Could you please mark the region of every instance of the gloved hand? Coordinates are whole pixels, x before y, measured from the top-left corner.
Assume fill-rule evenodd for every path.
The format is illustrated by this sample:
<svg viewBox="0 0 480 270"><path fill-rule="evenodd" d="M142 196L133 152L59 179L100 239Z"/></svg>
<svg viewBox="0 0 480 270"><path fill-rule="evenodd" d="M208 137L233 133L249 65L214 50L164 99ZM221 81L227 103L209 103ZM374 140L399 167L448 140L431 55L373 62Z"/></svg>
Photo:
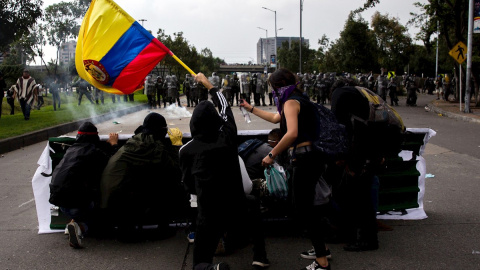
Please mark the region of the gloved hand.
<svg viewBox="0 0 480 270"><path fill-rule="evenodd" d="M171 140L172 144L173 145L178 146L182 146L183 144L182 142L183 134L180 130L179 128L169 128L167 132L168 132L170 140Z"/></svg>

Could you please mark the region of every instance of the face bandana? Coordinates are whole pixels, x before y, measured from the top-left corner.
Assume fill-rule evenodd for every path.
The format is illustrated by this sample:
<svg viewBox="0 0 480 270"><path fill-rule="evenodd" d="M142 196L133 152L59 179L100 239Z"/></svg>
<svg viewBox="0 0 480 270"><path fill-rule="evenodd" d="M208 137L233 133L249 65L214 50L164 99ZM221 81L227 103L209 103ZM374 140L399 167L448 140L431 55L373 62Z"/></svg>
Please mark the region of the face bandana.
<svg viewBox="0 0 480 270"><path fill-rule="evenodd" d="M278 89L273 89L272 93L273 93L275 104L276 104L278 113L281 114L282 107L283 105L287 100L290 95L295 89L299 83L298 81L295 85L291 85L282 87Z"/></svg>

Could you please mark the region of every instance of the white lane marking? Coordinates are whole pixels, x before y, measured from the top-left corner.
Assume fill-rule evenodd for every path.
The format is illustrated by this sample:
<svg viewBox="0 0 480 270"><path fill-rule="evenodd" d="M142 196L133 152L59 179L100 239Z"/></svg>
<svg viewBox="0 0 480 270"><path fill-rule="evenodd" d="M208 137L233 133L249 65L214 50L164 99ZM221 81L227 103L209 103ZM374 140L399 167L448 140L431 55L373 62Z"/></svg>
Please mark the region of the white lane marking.
<svg viewBox="0 0 480 270"><path fill-rule="evenodd" d="M19 208L29 203L34 201L35 199L34 198L26 202L21 204L21 205L18 206Z"/></svg>

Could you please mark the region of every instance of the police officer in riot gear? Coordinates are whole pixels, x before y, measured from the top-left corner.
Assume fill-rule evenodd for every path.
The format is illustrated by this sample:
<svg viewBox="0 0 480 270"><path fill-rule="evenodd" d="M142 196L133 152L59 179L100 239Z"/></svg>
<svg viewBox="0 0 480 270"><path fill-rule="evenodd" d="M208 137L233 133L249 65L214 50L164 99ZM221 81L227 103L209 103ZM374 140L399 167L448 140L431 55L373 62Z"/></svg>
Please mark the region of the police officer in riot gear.
<svg viewBox="0 0 480 270"><path fill-rule="evenodd" d="M161 102L163 102L164 108L166 107L167 97L167 93L166 86L161 76L157 76L156 81L154 86L156 90L156 102L158 106L158 108L161 108Z"/></svg>
<svg viewBox="0 0 480 270"><path fill-rule="evenodd" d="M233 106L233 100L232 87L233 81L230 75L226 75L223 81L223 92L227 101L230 106Z"/></svg>
<svg viewBox="0 0 480 270"><path fill-rule="evenodd" d="M187 107L190 107L191 99L191 91L190 82L191 76L190 74L186 74L185 77L185 79L183 83L183 90L187 100Z"/></svg>
<svg viewBox="0 0 480 270"><path fill-rule="evenodd" d="M394 76L393 78L392 76L389 83L387 86L387 90L389 94L388 94L390 98L391 102L391 106L395 105L398 106L397 88L397 84L396 84Z"/></svg>
<svg viewBox="0 0 480 270"><path fill-rule="evenodd" d="M156 93L155 82L153 76L153 74L147 76L147 79L145 83L147 97L148 99L148 105L150 109L155 109L156 107L156 99L155 101Z"/></svg>
<svg viewBox="0 0 480 270"><path fill-rule="evenodd" d="M386 78L384 74L380 74L377 78L377 80L375 84L377 94L384 100L386 100L387 93L386 92L387 83Z"/></svg>
<svg viewBox="0 0 480 270"><path fill-rule="evenodd" d="M236 73L235 73L233 77L232 84L232 105L235 97L236 101L237 106L239 106L239 100L240 86L240 82L238 77Z"/></svg>
<svg viewBox="0 0 480 270"><path fill-rule="evenodd" d="M404 84L407 90L407 96L406 105L409 106L418 106L416 105L417 95L417 91L419 91L417 86L416 84L415 77L414 75L412 76L406 76L405 79Z"/></svg>

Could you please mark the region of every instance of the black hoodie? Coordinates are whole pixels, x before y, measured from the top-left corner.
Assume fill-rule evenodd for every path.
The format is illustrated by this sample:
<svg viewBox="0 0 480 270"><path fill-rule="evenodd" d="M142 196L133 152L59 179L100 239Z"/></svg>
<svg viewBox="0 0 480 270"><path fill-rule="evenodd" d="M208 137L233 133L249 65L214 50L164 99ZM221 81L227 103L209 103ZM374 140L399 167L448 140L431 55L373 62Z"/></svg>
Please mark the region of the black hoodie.
<svg viewBox="0 0 480 270"><path fill-rule="evenodd" d="M206 224L207 220L231 218L240 213L245 205L245 195L243 189L241 174L238 158L237 141L237 129L232 111L222 93L214 88L210 90L213 103L204 100L195 107L190 123L190 128L192 135L192 140L183 146L180 150L180 164L183 176L183 181L189 193L197 195L199 217L198 222ZM219 111L215 109L214 104L218 107Z"/></svg>

